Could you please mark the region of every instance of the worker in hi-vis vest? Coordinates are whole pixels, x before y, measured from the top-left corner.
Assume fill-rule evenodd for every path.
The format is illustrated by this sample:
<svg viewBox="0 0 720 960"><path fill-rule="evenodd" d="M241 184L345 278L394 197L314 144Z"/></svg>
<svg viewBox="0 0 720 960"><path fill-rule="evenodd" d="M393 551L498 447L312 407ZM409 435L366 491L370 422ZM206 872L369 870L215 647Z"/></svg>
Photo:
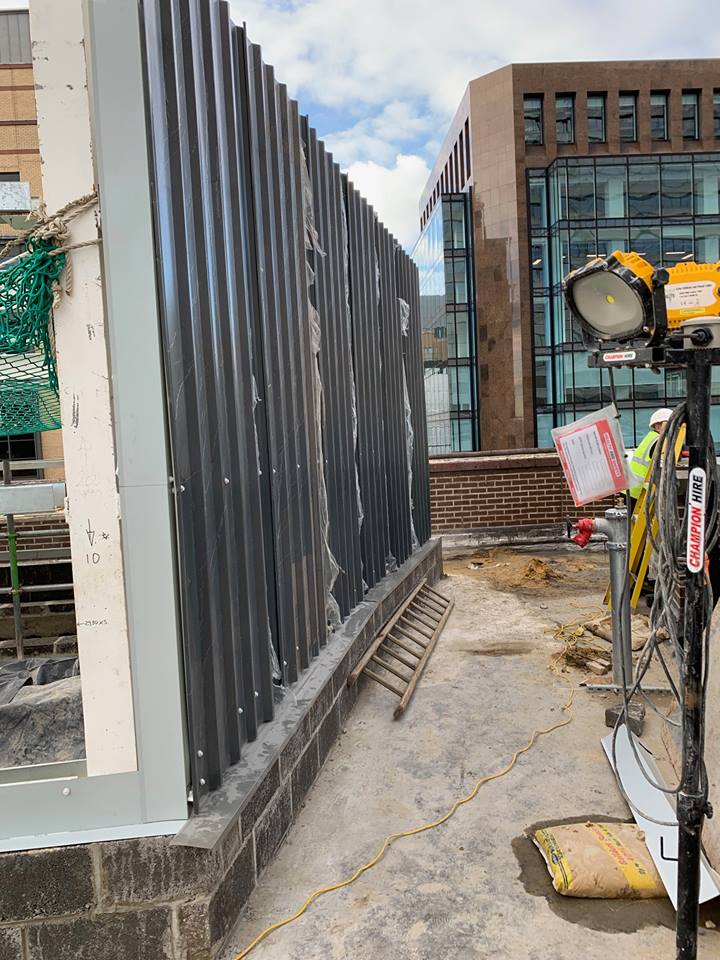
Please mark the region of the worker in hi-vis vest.
<svg viewBox="0 0 720 960"><path fill-rule="evenodd" d="M634 509L635 504L647 482L647 478L656 445L672 413L669 408L660 408L651 415L649 422L649 431L635 450L630 459L629 468L635 482L630 486L629 491L631 502L631 508Z"/></svg>

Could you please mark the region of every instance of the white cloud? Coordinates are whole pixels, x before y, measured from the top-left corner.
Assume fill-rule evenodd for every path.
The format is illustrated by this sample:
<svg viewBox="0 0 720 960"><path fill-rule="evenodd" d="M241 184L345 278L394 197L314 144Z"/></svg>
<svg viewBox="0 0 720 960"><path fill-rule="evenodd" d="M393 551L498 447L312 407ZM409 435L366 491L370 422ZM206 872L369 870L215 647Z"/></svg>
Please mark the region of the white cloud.
<svg viewBox="0 0 720 960"><path fill-rule="evenodd" d="M372 161L360 161L350 164L348 171L350 179L363 196L372 204L384 224L407 250L411 248L419 233L417 206L418 198L430 172L427 163L419 156L398 154L392 167L384 166Z"/></svg>
<svg viewBox="0 0 720 960"><path fill-rule="evenodd" d="M296 0L288 5L261 0L231 0L237 21L247 20L250 37L262 45L267 61L273 62L292 92L333 107L354 104L378 105L393 100L426 98L432 110L453 112L468 80L512 61L653 58L715 55L720 46L720 20L707 17L707 3L690 0L667 17L655 1L643 0L630 4L623 0L608 0L600 6L587 0L559 0L543 5L534 0L443 0Z"/></svg>
<svg viewBox="0 0 720 960"><path fill-rule="evenodd" d="M361 160L372 160L378 163L392 164L401 148L420 139L424 140L431 134L438 118L425 113L421 116L412 104L395 100L385 105L380 112L364 118L352 126L340 131L326 133L323 138L328 148L342 166Z"/></svg>
<svg viewBox="0 0 720 960"><path fill-rule="evenodd" d="M356 180L391 230L407 239L417 218L417 203L425 181L419 172L427 160L431 162L469 80L512 62L645 59L715 56L720 48L720 19L707 16L706 0L686 0L681 12L676 4L666 17L656 0L606 0L601 6L588 0L553 0L543 5L532 0L360 0L230 0L236 22L247 22L250 39L262 45L265 61L274 64L278 76L311 114L319 107L347 114L347 127L338 130L318 129L342 166L357 170Z"/></svg>

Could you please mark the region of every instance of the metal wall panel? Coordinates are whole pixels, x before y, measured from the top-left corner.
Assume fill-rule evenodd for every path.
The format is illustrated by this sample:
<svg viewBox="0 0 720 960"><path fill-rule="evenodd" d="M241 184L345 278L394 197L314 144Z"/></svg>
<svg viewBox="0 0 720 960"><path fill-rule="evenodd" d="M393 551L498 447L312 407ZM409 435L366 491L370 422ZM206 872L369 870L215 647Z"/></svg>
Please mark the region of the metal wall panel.
<svg viewBox="0 0 720 960"><path fill-rule="evenodd" d="M324 643L332 641L330 613L345 618L374 584L412 552L411 510L420 543L430 535L416 270L368 205L347 180L243 29L231 24L227 4L216 0L144 0L142 10L157 263L178 537L178 556L193 792L198 806L273 714L273 705L310 665ZM412 462L408 463L403 373L407 378L415 437ZM399 297L412 305L409 336L401 332Z"/></svg>

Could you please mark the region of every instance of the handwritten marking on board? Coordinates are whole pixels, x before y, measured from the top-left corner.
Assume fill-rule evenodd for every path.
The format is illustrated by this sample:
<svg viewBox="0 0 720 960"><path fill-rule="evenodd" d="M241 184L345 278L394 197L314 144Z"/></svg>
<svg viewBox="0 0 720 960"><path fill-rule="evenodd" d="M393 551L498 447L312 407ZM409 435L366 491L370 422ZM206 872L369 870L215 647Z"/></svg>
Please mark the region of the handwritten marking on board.
<svg viewBox="0 0 720 960"><path fill-rule="evenodd" d="M79 397L77 394L73 394L72 399L72 413L71 424L73 428L77 428L79 425Z"/></svg>

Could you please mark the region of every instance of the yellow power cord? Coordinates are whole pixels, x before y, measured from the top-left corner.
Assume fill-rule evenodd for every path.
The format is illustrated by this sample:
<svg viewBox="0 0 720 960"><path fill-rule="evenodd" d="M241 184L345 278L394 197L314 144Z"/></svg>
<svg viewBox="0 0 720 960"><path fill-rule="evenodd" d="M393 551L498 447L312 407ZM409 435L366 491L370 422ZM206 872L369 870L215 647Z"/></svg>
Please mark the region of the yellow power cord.
<svg viewBox="0 0 720 960"><path fill-rule="evenodd" d="M456 800L447 813L438 819L415 828L390 834L385 838L379 851L372 859L363 865L349 878L313 892L295 913L268 927L257 936L234 960L242 960L273 932L293 922L302 916L313 902L320 897L353 884L359 877L378 863L392 843L396 840L417 835L440 826L447 822L461 806L473 800L483 785L507 775L514 767L519 757L531 749L539 737L546 735L569 724L573 718L572 711L575 689L571 682L567 680L570 690L570 696L561 709L567 715L564 719L546 728L534 730L527 743L513 754L511 761L500 771L486 776L477 781L472 791L466 796Z"/></svg>

